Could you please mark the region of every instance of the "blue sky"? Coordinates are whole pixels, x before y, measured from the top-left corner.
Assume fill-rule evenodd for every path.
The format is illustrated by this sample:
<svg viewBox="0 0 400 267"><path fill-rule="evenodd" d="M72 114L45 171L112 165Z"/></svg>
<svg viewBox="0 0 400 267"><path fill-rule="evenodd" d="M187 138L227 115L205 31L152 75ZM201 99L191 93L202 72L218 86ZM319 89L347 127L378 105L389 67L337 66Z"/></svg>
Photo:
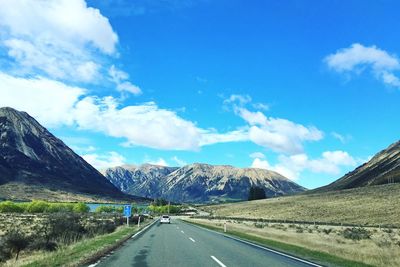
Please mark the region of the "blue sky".
<svg viewBox="0 0 400 267"><path fill-rule="evenodd" d="M128 164L154 163L175 166L199 162L271 169L279 172L310 189L334 181L398 139L400 127L398 121L400 93L399 27L398 12L400 5L395 1L327 1L226 1L173 1L130 1L124 0L100 1L66 0L41 2L6 0L0 2L0 106L10 106L28 112L97 168Z"/></svg>

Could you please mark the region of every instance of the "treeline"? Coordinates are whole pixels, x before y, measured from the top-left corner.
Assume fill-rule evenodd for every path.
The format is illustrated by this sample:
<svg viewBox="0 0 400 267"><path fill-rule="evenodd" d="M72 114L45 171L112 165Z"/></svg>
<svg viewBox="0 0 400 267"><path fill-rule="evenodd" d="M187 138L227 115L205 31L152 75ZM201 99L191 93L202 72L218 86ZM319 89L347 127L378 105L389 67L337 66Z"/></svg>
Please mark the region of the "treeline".
<svg viewBox="0 0 400 267"><path fill-rule="evenodd" d="M167 214L169 210L169 213L171 213L175 214L180 213L181 210L181 206L173 205L167 205L161 206L151 205L147 208L152 212L158 214Z"/></svg>
<svg viewBox="0 0 400 267"><path fill-rule="evenodd" d="M39 200L35 200L31 202L24 202L18 203L20 202L4 201L0 202L0 213L48 213L65 212L82 213L86 213L90 211L89 206L84 203L53 203Z"/></svg>

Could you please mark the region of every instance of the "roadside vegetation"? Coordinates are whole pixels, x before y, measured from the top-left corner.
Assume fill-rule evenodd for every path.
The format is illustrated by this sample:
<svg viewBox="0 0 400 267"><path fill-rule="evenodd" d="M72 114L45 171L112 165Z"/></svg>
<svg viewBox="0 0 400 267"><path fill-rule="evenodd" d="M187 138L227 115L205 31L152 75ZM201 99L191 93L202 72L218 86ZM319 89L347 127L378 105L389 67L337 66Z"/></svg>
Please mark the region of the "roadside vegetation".
<svg viewBox="0 0 400 267"><path fill-rule="evenodd" d="M40 200L35 200L31 202L20 202L4 201L0 202L0 213L48 213L65 212L84 213L89 212L89 208L86 204L81 202L77 203L53 203Z"/></svg>
<svg viewBox="0 0 400 267"><path fill-rule="evenodd" d="M18 202L6 201L0 202L0 265L11 266L19 266L37 256L47 258L47 255L59 255L49 261L58 264L54 265L36 264L31 266L59 266L64 265L70 261L67 257L63 260L58 259L61 254L78 244L87 245L94 251L99 250L94 246L97 244L104 249L103 245L112 245L116 236L120 238L136 231L139 216L131 216L130 223L135 226L129 230L117 230L127 222L122 213L123 208L119 206L107 205L98 206L95 212L90 212L89 206L84 203L54 203L38 200L28 202ZM101 236L113 234L117 234L98 242L91 241ZM131 213L135 213L139 210L134 206ZM141 223L144 223L144 217L140 215ZM78 253L73 251L73 249L71 253ZM89 253L91 250L85 252Z"/></svg>
<svg viewBox="0 0 400 267"><path fill-rule="evenodd" d="M320 263L327 266L400 266L400 229L384 228L346 227L342 226L323 226L311 224L272 223L236 220L218 220L198 219L192 218L187 221L194 223L222 232L225 222L227 226L227 233L291 254Z"/></svg>
<svg viewBox="0 0 400 267"><path fill-rule="evenodd" d="M180 205L172 205L167 201L163 199L156 199L148 206L148 210L153 213L158 214L166 214L168 213L173 214L177 214L181 212L181 211L186 208Z"/></svg>

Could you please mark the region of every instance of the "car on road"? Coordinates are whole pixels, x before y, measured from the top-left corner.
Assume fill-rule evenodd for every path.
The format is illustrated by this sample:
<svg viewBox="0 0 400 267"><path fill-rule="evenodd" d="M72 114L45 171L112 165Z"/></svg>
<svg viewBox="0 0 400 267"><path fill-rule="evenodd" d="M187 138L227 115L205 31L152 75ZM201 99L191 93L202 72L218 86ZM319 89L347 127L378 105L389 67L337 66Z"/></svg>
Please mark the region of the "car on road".
<svg viewBox="0 0 400 267"><path fill-rule="evenodd" d="M166 223L170 224L170 216L168 215L162 215L160 219L160 223Z"/></svg>

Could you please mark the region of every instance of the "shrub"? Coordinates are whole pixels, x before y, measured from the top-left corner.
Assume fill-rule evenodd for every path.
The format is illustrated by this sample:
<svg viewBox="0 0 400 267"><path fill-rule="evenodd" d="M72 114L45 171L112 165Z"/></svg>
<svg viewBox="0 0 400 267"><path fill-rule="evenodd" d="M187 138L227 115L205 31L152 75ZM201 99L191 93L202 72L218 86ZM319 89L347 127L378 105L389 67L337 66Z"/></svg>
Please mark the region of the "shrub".
<svg viewBox="0 0 400 267"><path fill-rule="evenodd" d="M296 227L296 233L303 233L304 231L305 230L301 227Z"/></svg>
<svg viewBox="0 0 400 267"><path fill-rule="evenodd" d="M346 228L346 229L342 231L342 236L347 239L356 240L368 239L371 237L371 233L367 230L361 227L355 227L351 228Z"/></svg>
<svg viewBox="0 0 400 267"><path fill-rule="evenodd" d="M90 211L90 207L85 204L81 202L79 203L77 203L73 205L73 211L79 213L86 213Z"/></svg>
<svg viewBox="0 0 400 267"><path fill-rule="evenodd" d="M32 250L39 250L50 251L54 251L58 248L58 244L54 241L47 241L45 238L41 237L36 237L38 238L34 238L29 246L29 249Z"/></svg>
<svg viewBox="0 0 400 267"><path fill-rule="evenodd" d="M7 213L5 212L12 213L22 213L24 212L24 208L17 204L10 201L2 201L4 202L0 202L0 213Z"/></svg>
<svg viewBox="0 0 400 267"><path fill-rule="evenodd" d="M257 228L264 228L265 227L263 223L254 223L254 226Z"/></svg>
<svg viewBox="0 0 400 267"><path fill-rule="evenodd" d="M103 206L98 206L95 210L96 213L122 213L123 209L119 211L116 210L118 209L114 206L108 205L109 206L105 205L101 205Z"/></svg>
<svg viewBox="0 0 400 267"><path fill-rule="evenodd" d="M5 249L9 251L10 254L14 253L16 256L16 260L18 260L19 254L22 250L23 250L29 245L30 241L28 237L19 231L14 229L13 229L6 233L7 234L3 237L4 241Z"/></svg>
<svg viewBox="0 0 400 267"><path fill-rule="evenodd" d="M323 229L322 232L328 235L334 230L331 228L328 229Z"/></svg>
<svg viewBox="0 0 400 267"><path fill-rule="evenodd" d="M43 213L49 210L50 205L47 202L39 200L35 200L33 201L27 205L27 212L32 213Z"/></svg>
<svg viewBox="0 0 400 267"><path fill-rule="evenodd" d="M86 227L86 229L87 233L91 236L100 235L114 232L116 229L116 225L111 221L105 220L107 221L97 221L94 223Z"/></svg>
<svg viewBox="0 0 400 267"><path fill-rule="evenodd" d="M5 244L4 236L1 240L0 238L0 262L3 262L11 258L12 254L10 250L6 247L6 242Z"/></svg>

